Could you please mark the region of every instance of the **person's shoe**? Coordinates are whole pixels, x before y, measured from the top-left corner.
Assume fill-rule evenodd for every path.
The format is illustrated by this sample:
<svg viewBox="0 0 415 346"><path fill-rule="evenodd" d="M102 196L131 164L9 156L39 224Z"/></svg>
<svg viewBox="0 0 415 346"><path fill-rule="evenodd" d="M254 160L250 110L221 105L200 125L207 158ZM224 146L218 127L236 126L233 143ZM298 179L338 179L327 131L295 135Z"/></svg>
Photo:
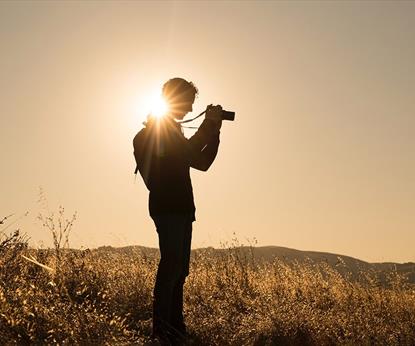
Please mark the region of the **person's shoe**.
<svg viewBox="0 0 415 346"><path fill-rule="evenodd" d="M185 345L189 340L189 335L187 332L185 324L178 326L172 326L171 329L171 333L169 333L169 337L173 344L174 345Z"/></svg>
<svg viewBox="0 0 415 346"><path fill-rule="evenodd" d="M172 346L174 345L171 340L167 333L159 331L157 331L152 333L151 338L152 340L157 341L160 346Z"/></svg>
<svg viewBox="0 0 415 346"><path fill-rule="evenodd" d="M162 346L168 346L172 345L171 340L171 335L170 328L171 330L170 324L161 319L153 319L153 325L151 338L158 341Z"/></svg>

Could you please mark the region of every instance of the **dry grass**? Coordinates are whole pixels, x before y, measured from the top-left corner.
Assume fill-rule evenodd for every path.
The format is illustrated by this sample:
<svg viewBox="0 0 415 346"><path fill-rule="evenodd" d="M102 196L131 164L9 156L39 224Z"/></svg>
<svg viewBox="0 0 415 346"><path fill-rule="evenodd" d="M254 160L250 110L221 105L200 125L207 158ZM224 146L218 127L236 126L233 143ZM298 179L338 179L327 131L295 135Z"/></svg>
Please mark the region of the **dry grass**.
<svg viewBox="0 0 415 346"><path fill-rule="evenodd" d="M237 246L229 246L226 252L214 255L211 250L198 252L192 259L191 272L185 286L185 312L188 325L193 336L193 344L206 345L415 345L415 287L405 283L399 275L392 275L388 287L379 285L375 274L366 273L359 282L352 282L325 264L305 263L288 264L280 261L258 263ZM59 242L55 243L59 248L44 250L28 249L26 240L17 233L0 236L0 344L42 344L46 343L69 344L142 344L148 341L151 323L152 291L158 258L145 257L141 252L127 253L116 251L78 251L61 248ZM37 265L36 261L53 269L49 270ZM35 260L26 260L22 255Z"/></svg>

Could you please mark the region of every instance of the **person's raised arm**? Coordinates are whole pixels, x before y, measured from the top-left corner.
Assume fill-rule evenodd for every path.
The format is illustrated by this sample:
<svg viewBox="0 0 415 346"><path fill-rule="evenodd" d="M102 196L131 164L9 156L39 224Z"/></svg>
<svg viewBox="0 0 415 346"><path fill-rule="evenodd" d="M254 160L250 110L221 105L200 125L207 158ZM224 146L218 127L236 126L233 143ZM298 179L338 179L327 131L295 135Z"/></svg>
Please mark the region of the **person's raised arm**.
<svg viewBox="0 0 415 346"><path fill-rule="evenodd" d="M190 164L193 168L204 171L208 170L215 158L218 152L220 128L222 123L222 106L208 106L206 113L206 117L196 133L188 140L190 149Z"/></svg>

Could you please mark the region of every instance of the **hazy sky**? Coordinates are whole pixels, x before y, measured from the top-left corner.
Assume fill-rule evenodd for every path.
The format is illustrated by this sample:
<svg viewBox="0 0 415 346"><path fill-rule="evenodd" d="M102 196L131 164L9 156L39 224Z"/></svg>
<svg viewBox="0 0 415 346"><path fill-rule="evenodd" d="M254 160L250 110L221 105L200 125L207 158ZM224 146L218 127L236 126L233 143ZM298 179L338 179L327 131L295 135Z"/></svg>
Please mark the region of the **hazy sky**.
<svg viewBox="0 0 415 346"><path fill-rule="evenodd" d="M44 189L51 212L63 204L69 217L75 210L79 213L70 238L71 246L130 245L157 246L157 236L147 208L148 194L139 175L135 184L132 140L146 114L148 97L159 89L165 80L178 76L194 81L200 92L193 108L198 115L209 103L222 104L225 109L236 111L236 121L223 123L219 153L209 172L191 171L197 211L193 235L193 247L217 246L235 236L243 243L256 238L259 245L279 245L298 249L334 252L372 261L415 261L415 2L311 2L140 2L74 2L1 2L0 6L0 107L1 125L0 148L0 218L15 212L12 221L29 212L6 231L18 227L27 232L35 246L50 244L51 237L35 219L43 204L37 203L40 186Z"/></svg>

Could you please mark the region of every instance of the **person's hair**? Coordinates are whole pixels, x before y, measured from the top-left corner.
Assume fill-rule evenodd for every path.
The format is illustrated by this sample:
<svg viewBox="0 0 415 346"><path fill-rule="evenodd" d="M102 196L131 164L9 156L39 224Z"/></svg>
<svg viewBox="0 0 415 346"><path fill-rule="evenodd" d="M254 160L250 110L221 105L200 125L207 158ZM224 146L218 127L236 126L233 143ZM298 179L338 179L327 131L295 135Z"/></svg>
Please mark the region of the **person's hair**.
<svg viewBox="0 0 415 346"><path fill-rule="evenodd" d="M182 78L175 77L171 79L164 83L162 90L163 96L168 100L179 99L182 97L187 97L189 94L196 97L198 93L198 89L193 83Z"/></svg>

